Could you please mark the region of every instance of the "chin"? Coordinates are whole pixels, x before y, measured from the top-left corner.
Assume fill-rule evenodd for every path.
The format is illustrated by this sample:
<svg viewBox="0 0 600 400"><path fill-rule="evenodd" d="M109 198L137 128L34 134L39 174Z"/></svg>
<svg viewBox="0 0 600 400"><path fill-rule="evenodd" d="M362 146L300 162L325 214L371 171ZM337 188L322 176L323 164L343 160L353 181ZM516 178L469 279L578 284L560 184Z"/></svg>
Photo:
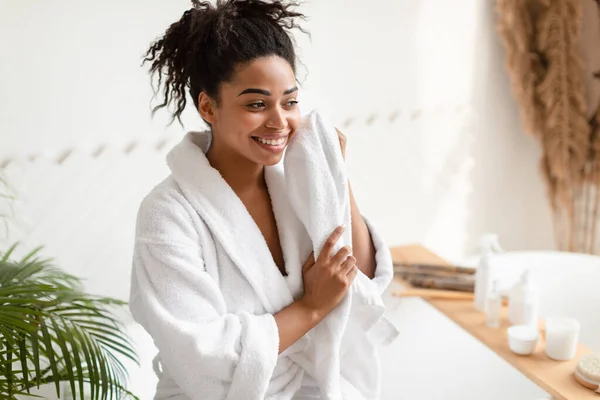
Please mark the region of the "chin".
<svg viewBox="0 0 600 400"><path fill-rule="evenodd" d="M282 154L272 156L272 157L265 158L261 160L260 160L259 164L263 165L264 166L271 166L275 165L279 163L283 157L283 153L280 153Z"/></svg>

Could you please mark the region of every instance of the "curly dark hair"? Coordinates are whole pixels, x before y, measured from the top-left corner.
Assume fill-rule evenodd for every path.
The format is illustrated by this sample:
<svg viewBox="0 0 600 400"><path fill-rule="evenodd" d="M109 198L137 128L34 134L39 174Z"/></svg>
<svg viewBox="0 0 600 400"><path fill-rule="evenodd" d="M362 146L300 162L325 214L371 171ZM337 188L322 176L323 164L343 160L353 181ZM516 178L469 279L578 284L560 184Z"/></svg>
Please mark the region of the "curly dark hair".
<svg viewBox="0 0 600 400"><path fill-rule="evenodd" d="M192 8L184 12L180 20L172 24L161 38L152 43L144 57L143 63L152 62L149 71L152 78L158 74L158 87L154 89L155 95L162 89L164 97L163 102L153 108L153 115L159 108L174 106L171 123L177 118L181 125L181 115L186 105L186 87L197 109L199 94L203 91L219 103L219 86L230 79L236 66L253 60L260 57L276 55L288 61L294 72L296 72L296 57L293 43L288 31L295 28L305 31L295 23L295 18L306 18L303 14L292 10L298 3L284 3L280 1L246 0L217 0L216 6L206 1L192 0Z"/></svg>

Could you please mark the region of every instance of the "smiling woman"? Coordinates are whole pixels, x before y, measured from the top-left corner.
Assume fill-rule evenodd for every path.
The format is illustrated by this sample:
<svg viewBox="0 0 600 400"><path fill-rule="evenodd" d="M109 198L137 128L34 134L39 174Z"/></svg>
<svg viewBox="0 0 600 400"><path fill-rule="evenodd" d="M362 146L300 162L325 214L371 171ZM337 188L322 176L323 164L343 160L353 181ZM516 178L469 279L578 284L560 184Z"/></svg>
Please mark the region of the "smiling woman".
<svg viewBox="0 0 600 400"><path fill-rule="evenodd" d="M264 148L276 154L280 154L283 150L291 137L291 131L283 132L270 134L268 133L251 137ZM238 96L249 98L245 95L254 94L257 99L249 102L246 106L257 111L264 110L268 104L258 96L266 96L268 100L272 100L272 93L268 90L254 88L250 88L242 91ZM298 90L297 85L292 88L283 91L283 109L297 112L297 106L298 102L296 98ZM255 68L265 70L275 67L277 69L277 64L285 70L288 69L286 65L281 66L281 60L274 58L254 62ZM269 127L276 128L272 122L268 122L263 125ZM260 62L272 65L256 66L255 64ZM290 77L285 77L288 81Z"/></svg>
<svg viewBox="0 0 600 400"><path fill-rule="evenodd" d="M295 75L288 61L278 56L267 56L258 58L246 64L238 66L232 80L221 86L218 105L207 93L202 92L199 97L199 110L202 117L211 126L215 139L207 154L209 161L225 159L229 162L234 158L241 158L246 162L255 165L273 165L279 162L284 150L300 121L300 113L297 100L298 90L296 86Z"/></svg>
<svg viewBox="0 0 600 400"><path fill-rule="evenodd" d="M172 175L153 189L142 202L138 216L131 286L130 308L135 319L150 333L159 351L155 364L159 382L155 399L299 399L342 398L377 398L379 385L376 353L364 357L358 366L348 362L334 371L336 383L328 383L326 388L307 373L312 355L303 355L308 332L319 323L341 302L359 270L370 278L391 276L391 260L385 243L366 224L350 194L353 250L348 247L333 251L345 228L336 228L319 254L311 254L310 240L287 199L281 161L300 124L295 52L289 32L303 15L293 10L296 4L257 0L226 0L213 4L198 1L149 48L145 60L157 78L165 100L154 110L173 105L173 120L179 119L190 97L209 131L188 133L166 158ZM342 155L346 142L340 133ZM366 338L362 337L352 339L354 344Z"/></svg>

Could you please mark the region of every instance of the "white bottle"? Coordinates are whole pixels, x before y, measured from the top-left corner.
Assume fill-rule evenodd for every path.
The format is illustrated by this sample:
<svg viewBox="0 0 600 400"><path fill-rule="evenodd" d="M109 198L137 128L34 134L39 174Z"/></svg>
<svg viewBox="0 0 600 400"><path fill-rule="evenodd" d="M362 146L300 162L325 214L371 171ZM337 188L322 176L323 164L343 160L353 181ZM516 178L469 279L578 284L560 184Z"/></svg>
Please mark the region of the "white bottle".
<svg viewBox="0 0 600 400"><path fill-rule="evenodd" d="M485 304L492 288L492 280L493 278L491 264L492 252L501 252L502 250L499 245L498 240L498 236L494 234L487 234L482 237L481 242L482 253L476 273L475 278L475 289L474 302L475 308L479 311L485 311Z"/></svg>
<svg viewBox="0 0 600 400"><path fill-rule="evenodd" d="M539 313L539 289L534 283L532 279L530 270L525 270L521 276L520 280L511 290L509 294L509 307L508 312L509 322L513 325L531 325L537 328Z"/></svg>
<svg viewBox="0 0 600 400"><path fill-rule="evenodd" d="M502 301L501 297L498 290L498 281L494 279L492 291L488 297L486 307L486 325L490 328L496 329L500 327L501 323Z"/></svg>

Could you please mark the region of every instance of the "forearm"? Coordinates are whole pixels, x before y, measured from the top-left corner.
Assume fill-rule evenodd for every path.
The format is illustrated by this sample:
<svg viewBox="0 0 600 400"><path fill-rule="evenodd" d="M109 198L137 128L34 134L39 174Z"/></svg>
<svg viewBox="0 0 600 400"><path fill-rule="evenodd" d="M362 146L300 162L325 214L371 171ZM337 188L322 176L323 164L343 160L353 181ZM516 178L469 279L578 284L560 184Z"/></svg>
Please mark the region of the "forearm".
<svg viewBox="0 0 600 400"><path fill-rule="evenodd" d="M304 335L324 318L318 313L305 306L301 299L291 304L274 315L275 320L279 331L279 354L280 354Z"/></svg>
<svg viewBox="0 0 600 400"><path fill-rule="evenodd" d="M374 277L376 265L375 258L375 250L369 230L359 210L353 195L350 183L348 183L349 187L349 193L351 208L352 232L352 245L353 255L356 259L356 263L359 268L365 275L371 279Z"/></svg>

